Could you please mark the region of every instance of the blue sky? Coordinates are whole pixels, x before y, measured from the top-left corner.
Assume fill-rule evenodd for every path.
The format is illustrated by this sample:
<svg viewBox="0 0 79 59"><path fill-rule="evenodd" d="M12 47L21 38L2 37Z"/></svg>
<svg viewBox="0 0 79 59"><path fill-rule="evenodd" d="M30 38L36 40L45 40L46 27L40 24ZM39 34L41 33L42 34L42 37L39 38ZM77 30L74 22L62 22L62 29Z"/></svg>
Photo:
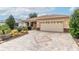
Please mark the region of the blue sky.
<svg viewBox="0 0 79 59"><path fill-rule="evenodd" d="M4 20L9 17L10 13L11 14L15 17L13 18L20 19L24 20L29 17L27 16L31 13L35 12L39 15L37 16L48 15L58 14L61 15L71 15L73 11L75 8L73 7L32 7L28 8L24 7L1 7L0 10L0 20Z"/></svg>

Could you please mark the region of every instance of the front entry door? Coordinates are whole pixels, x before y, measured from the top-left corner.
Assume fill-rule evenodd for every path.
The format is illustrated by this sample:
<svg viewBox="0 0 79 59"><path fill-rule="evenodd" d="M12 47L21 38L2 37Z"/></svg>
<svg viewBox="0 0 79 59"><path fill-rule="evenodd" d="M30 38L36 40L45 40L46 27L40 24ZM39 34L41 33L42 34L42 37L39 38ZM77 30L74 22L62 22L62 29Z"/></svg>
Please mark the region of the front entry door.
<svg viewBox="0 0 79 59"><path fill-rule="evenodd" d="M36 22L31 22L31 27L32 29L36 29Z"/></svg>

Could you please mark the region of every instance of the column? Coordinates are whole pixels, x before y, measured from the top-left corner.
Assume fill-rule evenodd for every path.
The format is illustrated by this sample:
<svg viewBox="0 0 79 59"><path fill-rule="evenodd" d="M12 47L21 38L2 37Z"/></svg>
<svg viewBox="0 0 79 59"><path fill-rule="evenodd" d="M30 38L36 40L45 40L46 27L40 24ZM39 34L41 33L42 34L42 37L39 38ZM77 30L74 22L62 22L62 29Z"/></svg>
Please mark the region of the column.
<svg viewBox="0 0 79 59"><path fill-rule="evenodd" d="M29 22L29 26L31 26L31 22Z"/></svg>

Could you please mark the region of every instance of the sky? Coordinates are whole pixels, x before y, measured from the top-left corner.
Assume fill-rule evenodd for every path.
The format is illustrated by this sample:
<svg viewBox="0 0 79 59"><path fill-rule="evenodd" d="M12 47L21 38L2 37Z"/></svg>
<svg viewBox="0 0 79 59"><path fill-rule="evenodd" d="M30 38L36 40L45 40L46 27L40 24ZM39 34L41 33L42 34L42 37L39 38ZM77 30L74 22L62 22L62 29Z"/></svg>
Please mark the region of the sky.
<svg viewBox="0 0 79 59"><path fill-rule="evenodd" d="M73 12L75 8L73 7L0 7L0 20L4 20L8 18L10 16L8 15L13 15L15 19L19 19L26 20L28 17L29 19L29 14L31 13L35 13L34 12L38 14L38 16L47 15L55 15L53 14L60 15L71 15Z"/></svg>

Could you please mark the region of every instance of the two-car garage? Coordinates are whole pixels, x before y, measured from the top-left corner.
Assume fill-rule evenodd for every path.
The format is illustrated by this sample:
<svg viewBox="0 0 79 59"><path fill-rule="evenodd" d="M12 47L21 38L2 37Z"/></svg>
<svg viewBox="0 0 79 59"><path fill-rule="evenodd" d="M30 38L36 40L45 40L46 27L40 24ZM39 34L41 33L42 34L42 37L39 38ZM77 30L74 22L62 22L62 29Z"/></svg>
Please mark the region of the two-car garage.
<svg viewBox="0 0 79 59"><path fill-rule="evenodd" d="M64 31L63 28L64 27L63 24L64 26L63 21L52 21L50 22L41 22L40 25L40 30L42 31L46 31L59 32L63 32Z"/></svg>

